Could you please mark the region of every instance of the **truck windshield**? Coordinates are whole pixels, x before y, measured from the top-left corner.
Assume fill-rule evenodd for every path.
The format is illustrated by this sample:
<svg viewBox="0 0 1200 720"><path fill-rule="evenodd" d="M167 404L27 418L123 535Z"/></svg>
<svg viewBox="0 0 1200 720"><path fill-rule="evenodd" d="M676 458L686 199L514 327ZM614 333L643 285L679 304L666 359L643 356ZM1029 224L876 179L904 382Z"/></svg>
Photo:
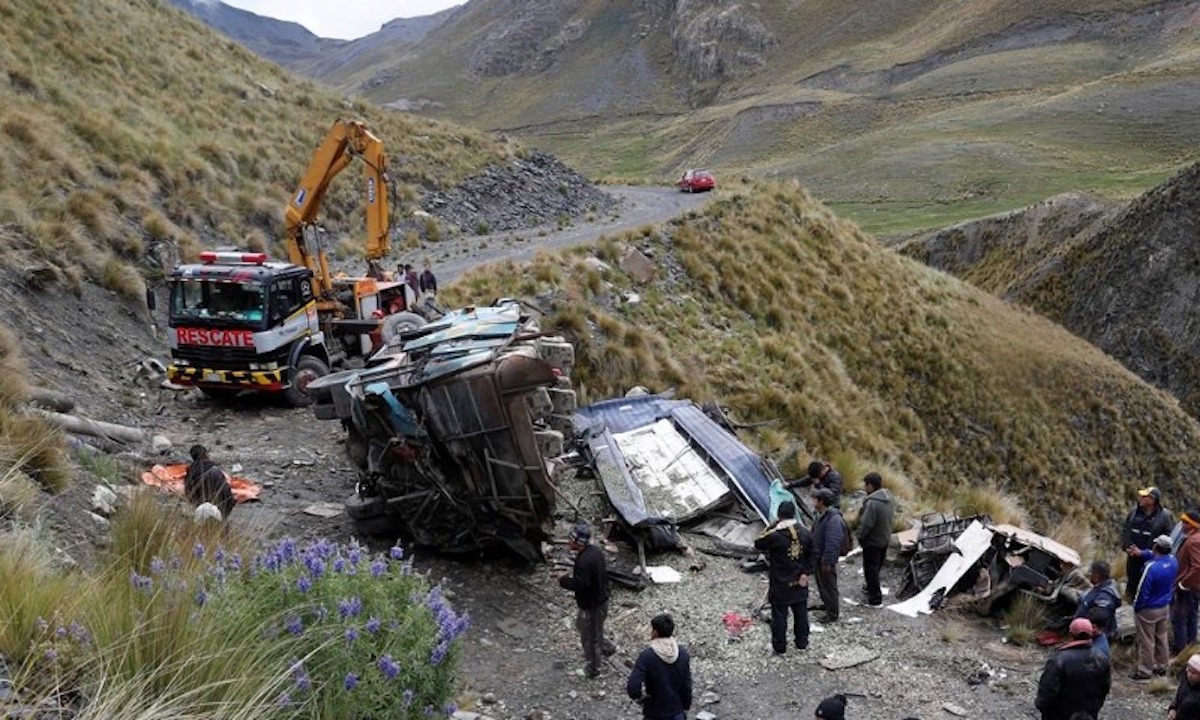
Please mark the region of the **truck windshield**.
<svg viewBox="0 0 1200 720"><path fill-rule="evenodd" d="M189 321L229 322L253 325L261 324L265 316L265 296L262 284L255 282L232 282L224 281L180 279L173 284L171 295L171 315L173 319Z"/></svg>

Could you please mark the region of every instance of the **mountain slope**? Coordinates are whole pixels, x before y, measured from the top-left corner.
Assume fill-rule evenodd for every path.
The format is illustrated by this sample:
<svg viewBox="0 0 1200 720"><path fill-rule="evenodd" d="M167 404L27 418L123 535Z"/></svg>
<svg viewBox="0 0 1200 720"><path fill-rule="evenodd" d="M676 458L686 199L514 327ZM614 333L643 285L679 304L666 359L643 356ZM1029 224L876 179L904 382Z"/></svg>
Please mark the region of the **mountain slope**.
<svg viewBox="0 0 1200 720"><path fill-rule="evenodd" d="M916 508L974 505L982 494L1018 496L1043 531L1068 518L1113 541L1136 487L1158 483L1174 505L1183 505L1200 475L1200 425L1166 394L1151 387L1086 342L1042 318L883 247L794 187L756 186L753 195L725 199L659 233L645 232L602 245L596 253L613 267L605 271L583 257L538 259L530 269L488 270L464 279L455 299L484 299L512 282L523 282L527 293L555 300L554 327L576 337L582 348L575 378L598 399L639 384L723 404L741 421L778 420L756 440L762 447L775 450L801 441L808 452L837 459L851 486L868 470L881 469L896 488L917 488ZM640 287L615 267L623 242L641 248L654 258L658 279ZM632 290L639 301L623 301Z"/></svg>
<svg viewBox="0 0 1200 720"><path fill-rule="evenodd" d="M1019 212L967 223L907 241L901 249L908 255L950 272L1013 301L1030 306L1102 348L1147 381L1174 394L1188 412L1200 416L1200 333L1193 318L1200 299L1200 259L1194 243L1200 229L1200 164L1192 166L1128 204L1117 205L1079 197L1057 198Z"/></svg>
<svg viewBox="0 0 1200 720"><path fill-rule="evenodd" d="M217 0L170 0L170 3L196 16L209 25L237 41L261 56L285 66L309 61L331 52L344 45L346 41L320 38L299 24L262 16L226 4Z"/></svg>
<svg viewBox="0 0 1200 720"><path fill-rule="evenodd" d="M720 171L803 178L808 187L875 233L927 228L1026 204L1074 188L1131 196L1167 176L1200 145L1200 121L1191 110L1200 96L1199 16L1194 0L1093 0L1032 3L1003 0L876 2L862 7L829 1L764 3L607 0L473 0L417 45L371 65L330 66L319 78L376 102L518 135L571 161L595 177L609 174L663 179L692 164L713 165Z"/></svg>

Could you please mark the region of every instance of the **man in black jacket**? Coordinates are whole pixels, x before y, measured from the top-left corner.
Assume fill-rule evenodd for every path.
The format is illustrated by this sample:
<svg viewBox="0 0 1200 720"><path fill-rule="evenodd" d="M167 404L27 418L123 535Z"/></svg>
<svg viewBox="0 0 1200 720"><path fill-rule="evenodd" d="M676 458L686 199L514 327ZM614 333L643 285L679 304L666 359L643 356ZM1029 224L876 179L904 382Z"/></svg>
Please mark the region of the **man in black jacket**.
<svg viewBox="0 0 1200 720"><path fill-rule="evenodd" d="M828 461L814 460L808 465L805 477L785 483L785 488L790 489L797 487L805 487L812 486L814 490L821 489L829 489L832 493L832 499L830 505L834 507L840 507L840 501L843 488L843 480L841 475Z"/></svg>
<svg viewBox="0 0 1200 720"><path fill-rule="evenodd" d="M577 554L572 575L559 575L560 586L574 593L578 608L576 621L586 662L583 672L588 679L599 677L603 655L612 655L616 650L615 645L604 636L604 626L607 617L610 587L605 558L601 549L590 543L591 531L585 523L574 526L569 536L569 549Z"/></svg>
<svg viewBox="0 0 1200 720"><path fill-rule="evenodd" d="M680 646L673 636L674 624L670 614L661 614L651 620L651 645L641 652L628 679L626 689L629 697L640 702L642 706L643 717L649 720L684 720L686 711L691 708L693 685L690 669L690 658L686 648Z"/></svg>
<svg viewBox="0 0 1200 720"><path fill-rule="evenodd" d="M1041 713L1041 720L1067 720L1080 711L1089 713L1091 717L1098 717L1111 686L1111 669L1108 659L1092 647L1093 626L1086 618L1076 618L1071 622L1069 630L1071 640L1060 646L1047 662L1040 679L1035 705Z"/></svg>
<svg viewBox="0 0 1200 720"><path fill-rule="evenodd" d="M1136 598L1137 590L1142 577L1146 562L1141 555L1141 551L1151 549L1153 539L1161 535L1170 535L1176 520L1162 506L1160 490L1156 487L1148 487L1138 490L1137 504L1126 518L1121 539L1122 547L1128 555L1126 563L1126 597L1131 601Z"/></svg>
<svg viewBox="0 0 1200 720"><path fill-rule="evenodd" d="M818 514L813 525L813 553L818 590L825 613L820 619L823 623L837 622L840 612L840 596L838 586L837 565L845 533L848 529L839 510L832 505L834 495L829 488L820 488L813 492L814 507Z"/></svg>
<svg viewBox="0 0 1200 720"><path fill-rule="evenodd" d="M1185 665L1185 673L1179 684L1175 697L1168 710L1167 720L1200 720L1200 654L1192 654Z"/></svg>
<svg viewBox="0 0 1200 720"><path fill-rule="evenodd" d="M790 611L794 619L794 640L796 648L802 650L808 647L810 629L807 610L809 579L812 573L813 543L811 533L795 520L795 503L784 501L778 508L778 520L754 542L755 547L766 554L769 571L769 586L768 601L771 607L771 643L775 654L784 654L787 649L787 619Z"/></svg>

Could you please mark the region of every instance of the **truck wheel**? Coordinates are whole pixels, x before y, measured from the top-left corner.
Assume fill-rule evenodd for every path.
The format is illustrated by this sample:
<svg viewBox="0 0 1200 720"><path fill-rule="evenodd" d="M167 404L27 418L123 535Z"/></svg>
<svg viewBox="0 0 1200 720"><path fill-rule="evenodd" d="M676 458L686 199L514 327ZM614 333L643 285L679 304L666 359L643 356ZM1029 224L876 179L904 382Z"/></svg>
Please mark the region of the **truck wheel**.
<svg viewBox="0 0 1200 720"><path fill-rule="evenodd" d="M401 334L418 329L427 324L426 320L419 315L411 312L399 312L386 317L381 327L381 338L385 344L390 345L400 338Z"/></svg>
<svg viewBox="0 0 1200 720"><path fill-rule="evenodd" d="M310 382L329 373L329 367L320 359L311 355L302 355L292 369L290 386L284 391L284 396L288 403L295 407L305 407L311 405L313 400L308 394L307 389Z"/></svg>

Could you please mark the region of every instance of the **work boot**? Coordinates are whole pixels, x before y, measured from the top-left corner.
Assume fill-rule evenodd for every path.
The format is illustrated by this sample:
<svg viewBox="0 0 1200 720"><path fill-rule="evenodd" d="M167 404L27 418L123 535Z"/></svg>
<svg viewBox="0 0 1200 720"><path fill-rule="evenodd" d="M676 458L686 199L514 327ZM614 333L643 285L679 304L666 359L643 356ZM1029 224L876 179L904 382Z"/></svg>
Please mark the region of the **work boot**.
<svg viewBox="0 0 1200 720"><path fill-rule="evenodd" d="M615 654L618 650L617 646L612 641L605 639L602 646L602 653L605 657L609 657Z"/></svg>

